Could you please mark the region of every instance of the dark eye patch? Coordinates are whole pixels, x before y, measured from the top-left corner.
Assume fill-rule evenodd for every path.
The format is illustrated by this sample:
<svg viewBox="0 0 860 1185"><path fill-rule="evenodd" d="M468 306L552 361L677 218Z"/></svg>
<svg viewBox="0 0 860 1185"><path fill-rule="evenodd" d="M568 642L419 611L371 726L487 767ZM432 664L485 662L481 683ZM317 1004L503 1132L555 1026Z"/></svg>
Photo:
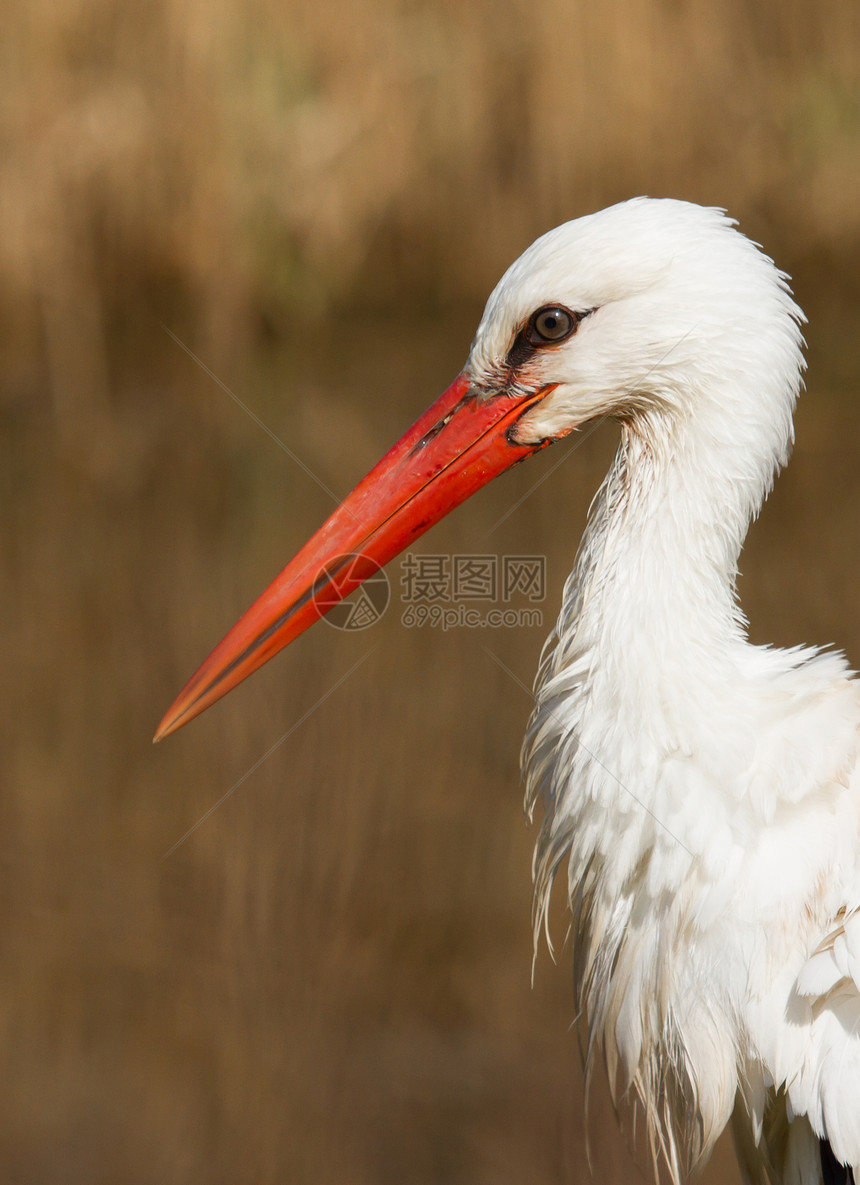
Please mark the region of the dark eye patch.
<svg viewBox="0 0 860 1185"><path fill-rule="evenodd" d="M519 332L506 357L506 366L512 370L518 369L537 351L543 348L559 344L573 335L584 318L596 310L591 308L583 312L576 312L559 305L546 305L536 310Z"/></svg>

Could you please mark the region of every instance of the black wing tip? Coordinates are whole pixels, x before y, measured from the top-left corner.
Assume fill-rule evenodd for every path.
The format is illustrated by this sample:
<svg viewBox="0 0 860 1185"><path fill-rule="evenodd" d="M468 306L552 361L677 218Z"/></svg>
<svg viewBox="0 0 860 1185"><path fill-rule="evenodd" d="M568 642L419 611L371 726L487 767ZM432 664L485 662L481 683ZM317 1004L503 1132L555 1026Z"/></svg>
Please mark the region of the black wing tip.
<svg viewBox="0 0 860 1185"><path fill-rule="evenodd" d="M855 1178L852 1168L839 1162L835 1156L829 1142L826 1138L821 1138L819 1142L820 1161L821 1165L823 1185L855 1185Z"/></svg>

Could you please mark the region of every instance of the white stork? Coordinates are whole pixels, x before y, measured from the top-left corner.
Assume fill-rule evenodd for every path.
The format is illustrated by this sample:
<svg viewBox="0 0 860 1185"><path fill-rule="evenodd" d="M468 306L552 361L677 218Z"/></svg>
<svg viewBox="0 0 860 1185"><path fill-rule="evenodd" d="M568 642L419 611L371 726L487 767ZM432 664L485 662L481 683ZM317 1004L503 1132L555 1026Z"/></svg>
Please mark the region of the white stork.
<svg viewBox="0 0 860 1185"><path fill-rule="evenodd" d="M814 1185L860 1178L860 689L841 654L805 648L782 650L750 644L735 592L739 554L748 528L790 452L793 408L802 383L802 317L782 272L719 211L677 201L638 198L564 225L542 236L512 265L490 296L463 372L359 485L245 615L190 681L159 727L158 738L185 723L253 671L331 606L494 475L596 417L614 416L622 428L617 456L592 507L559 618L543 659L523 756L528 805L544 812L535 860L537 926L541 926L556 873L565 867L573 919L576 992L587 1033L587 1067L602 1049L613 1088L639 1099L653 1145L677 1184L702 1164L730 1120L743 1175L749 1182Z"/></svg>

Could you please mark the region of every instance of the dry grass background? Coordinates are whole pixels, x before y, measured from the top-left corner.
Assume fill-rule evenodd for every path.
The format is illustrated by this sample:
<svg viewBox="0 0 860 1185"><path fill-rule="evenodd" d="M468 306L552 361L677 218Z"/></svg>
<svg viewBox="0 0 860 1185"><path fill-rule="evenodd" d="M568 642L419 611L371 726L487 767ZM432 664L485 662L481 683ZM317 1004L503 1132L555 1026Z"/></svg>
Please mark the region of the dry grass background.
<svg viewBox="0 0 860 1185"><path fill-rule="evenodd" d="M541 956L530 988L530 837L521 819L516 764L529 699L485 653L488 646L528 684L593 492L614 446L609 426L587 441L496 530L492 526L556 461L555 450L517 469L435 530L421 551L545 552L550 583L543 629L487 633L406 631L393 611L370 632L350 636L319 626L232 698L155 751L148 737L172 694L225 628L330 509L328 499L161 329L166 324L332 489L343 494L460 367L485 293L514 254L548 225L641 191L726 205L789 271L810 318L810 386L798 416L799 449L745 552L743 593L757 639L837 641L859 660L857 263L860 258L860 11L852 0L609 0L603 3L304 2L36 0L6 13L0 97L0 382L3 505L0 640L4 662L0 820L0 1177L13 1182L571 1183L587 1177L581 1092L567 961ZM601 1095L591 1117L596 1180L625 1182L638 1175ZM367 658L169 858L165 852L365 654ZM723 1147L707 1180L737 1180Z"/></svg>

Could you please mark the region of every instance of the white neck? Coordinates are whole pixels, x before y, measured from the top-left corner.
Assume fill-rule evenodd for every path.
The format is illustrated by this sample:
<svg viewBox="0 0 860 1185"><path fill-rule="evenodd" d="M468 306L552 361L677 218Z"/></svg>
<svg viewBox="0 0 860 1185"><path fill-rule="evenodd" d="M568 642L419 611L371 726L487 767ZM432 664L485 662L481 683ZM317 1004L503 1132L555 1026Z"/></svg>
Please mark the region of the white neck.
<svg viewBox="0 0 860 1185"><path fill-rule="evenodd" d="M640 1026L617 1021L628 997L640 1008L636 984L650 1002L659 1000L658 969L665 961L657 918L671 928L692 907L688 890L702 861L714 860L714 886L737 856L725 812L737 804L738 768L750 768L756 730L744 717L749 647L735 597L737 562L750 517L766 494L780 451L760 449L758 470L743 470L743 458L715 408L713 425L706 413L683 422L655 412L624 423L619 451L592 509L550 649L542 667L536 703L523 754L529 807L543 801L544 818L536 853L536 930L545 921L554 875L569 855L569 890L579 936L574 963L578 1005L588 1018L590 1064L595 1041L603 1040L612 1079L614 1064L621 1066L621 1087L635 1080L650 1125L656 1126L657 1070L640 1070L641 1049L656 1049L666 1021L649 1002ZM703 1139L719 1129L717 1109L703 1119ZM710 906L698 890L695 913L704 919ZM654 1029L650 1043L642 1038L643 1027ZM648 902L663 901L660 911L650 912Z"/></svg>
<svg viewBox="0 0 860 1185"><path fill-rule="evenodd" d="M573 692L590 700L590 710L624 716L629 728L648 727L652 733L658 720L668 714L676 730L689 715L691 728L699 725L699 715L686 697L694 693L699 703L709 684L720 688L724 697L727 669L745 643L745 623L734 596L739 555L752 514L758 510L778 461L773 452L759 465L757 474L742 471L738 446L715 417L723 438L711 429L701 409L698 418L680 422L654 412L623 422L621 443L613 465L594 504L572 574L566 586L555 648L542 676L542 690Z"/></svg>
<svg viewBox="0 0 860 1185"><path fill-rule="evenodd" d="M679 852L689 855L701 845L680 833L687 824L695 831L702 795L726 793L750 762L755 736L747 705L750 666L755 658L735 596L738 558L751 516L758 510L788 445L790 418L769 428L760 420L740 433L725 407L731 396L714 389L699 398L695 416L680 418L675 410L651 410L623 423L620 450L595 502L564 597L562 610L539 675L535 709L523 751L529 810L541 800L545 816L537 853L538 901L544 905L558 861L569 851L572 864L612 855L613 879L620 883L643 854L655 847L677 849L666 867L678 871ZM685 761L694 752L713 780L696 798Z"/></svg>

